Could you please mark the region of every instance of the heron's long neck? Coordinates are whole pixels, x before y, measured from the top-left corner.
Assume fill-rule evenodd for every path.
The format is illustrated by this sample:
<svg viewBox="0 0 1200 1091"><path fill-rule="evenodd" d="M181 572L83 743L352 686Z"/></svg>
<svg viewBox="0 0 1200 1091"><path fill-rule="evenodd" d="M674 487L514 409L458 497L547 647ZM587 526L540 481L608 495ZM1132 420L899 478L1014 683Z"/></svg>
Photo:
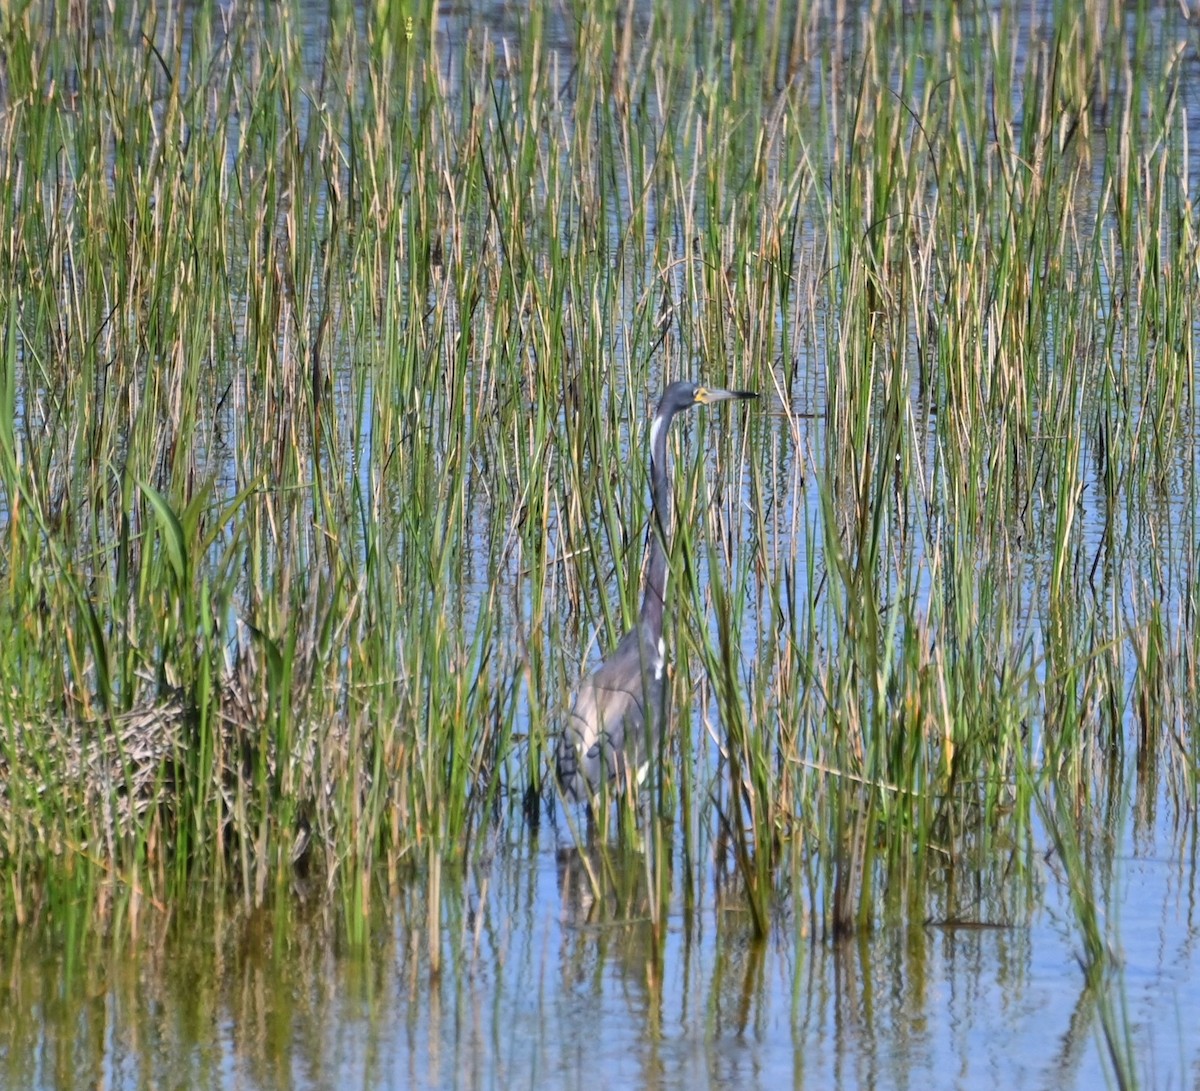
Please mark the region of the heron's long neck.
<svg viewBox="0 0 1200 1091"><path fill-rule="evenodd" d="M673 413L659 409L652 423L650 434L651 462L651 487L652 507L648 540L648 560L644 595L641 610L641 620L649 625L654 634L661 634L668 574L668 562L666 548L667 532L670 521L670 493L667 460L667 434Z"/></svg>

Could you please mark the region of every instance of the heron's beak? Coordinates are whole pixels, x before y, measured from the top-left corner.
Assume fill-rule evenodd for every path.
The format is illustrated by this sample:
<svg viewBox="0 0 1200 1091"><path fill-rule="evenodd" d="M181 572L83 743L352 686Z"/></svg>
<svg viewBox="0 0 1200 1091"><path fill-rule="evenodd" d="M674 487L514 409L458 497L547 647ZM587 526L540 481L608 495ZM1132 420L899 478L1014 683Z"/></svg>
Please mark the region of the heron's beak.
<svg viewBox="0 0 1200 1091"><path fill-rule="evenodd" d="M758 392L742 391L733 391L709 387L701 387L696 390L695 397L696 402L707 405L726 400L744 400L758 397Z"/></svg>

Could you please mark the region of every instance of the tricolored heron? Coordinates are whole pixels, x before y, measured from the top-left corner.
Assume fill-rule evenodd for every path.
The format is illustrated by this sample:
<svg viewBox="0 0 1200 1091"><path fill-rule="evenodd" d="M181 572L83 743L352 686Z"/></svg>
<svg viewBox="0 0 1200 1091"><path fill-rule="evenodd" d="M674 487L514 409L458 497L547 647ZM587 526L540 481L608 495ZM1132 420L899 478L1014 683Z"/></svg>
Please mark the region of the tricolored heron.
<svg viewBox="0 0 1200 1091"><path fill-rule="evenodd" d="M755 392L722 390L689 382L674 382L667 386L650 426L651 488L652 511L643 599L637 624L622 637L611 656L579 684L556 748L556 772L563 794L573 802L590 801L605 781L616 780L619 788L628 787L630 770L639 786L645 778L650 757L657 749L665 715L662 680L665 666L663 619L668 573L666 531L670 517L670 488L667 464L667 432L675 415L690 408L727 400L757 398Z"/></svg>

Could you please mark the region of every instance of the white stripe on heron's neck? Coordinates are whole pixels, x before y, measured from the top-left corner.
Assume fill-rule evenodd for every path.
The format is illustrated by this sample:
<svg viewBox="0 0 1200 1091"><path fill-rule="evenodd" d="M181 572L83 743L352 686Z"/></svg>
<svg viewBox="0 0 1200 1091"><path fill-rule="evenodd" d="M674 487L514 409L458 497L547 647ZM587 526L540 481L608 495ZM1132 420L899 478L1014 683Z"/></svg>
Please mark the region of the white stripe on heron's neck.
<svg viewBox="0 0 1200 1091"><path fill-rule="evenodd" d="M661 414L656 415L651 425L650 434L650 443L651 461L654 461L657 442L659 432L663 425L663 418Z"/></svg>

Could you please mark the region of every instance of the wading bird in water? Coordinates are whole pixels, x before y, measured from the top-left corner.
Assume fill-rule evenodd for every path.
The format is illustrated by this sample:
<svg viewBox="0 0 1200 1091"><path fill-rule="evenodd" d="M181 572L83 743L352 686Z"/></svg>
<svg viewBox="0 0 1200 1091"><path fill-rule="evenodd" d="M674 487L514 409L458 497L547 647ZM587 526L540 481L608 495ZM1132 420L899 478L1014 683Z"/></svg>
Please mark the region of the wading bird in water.
<svg viewBox="0 0 1200 1091"><path fill-rule="evenodd" d="M578 686L556 748L556 775L565 797L573 802L591 801L604 783L614 781L619 791L643 783L653 754L657 753L665 716L663 679L665 664L663 621L668 572L666 537L671 502L667 457L667 434L674 415L697 406L758 397L755 392L722 390L689 382L674 382L666 388L650 427L651 485L652 510L643 600L637 622L620 640L611 656Z"/></svg>

